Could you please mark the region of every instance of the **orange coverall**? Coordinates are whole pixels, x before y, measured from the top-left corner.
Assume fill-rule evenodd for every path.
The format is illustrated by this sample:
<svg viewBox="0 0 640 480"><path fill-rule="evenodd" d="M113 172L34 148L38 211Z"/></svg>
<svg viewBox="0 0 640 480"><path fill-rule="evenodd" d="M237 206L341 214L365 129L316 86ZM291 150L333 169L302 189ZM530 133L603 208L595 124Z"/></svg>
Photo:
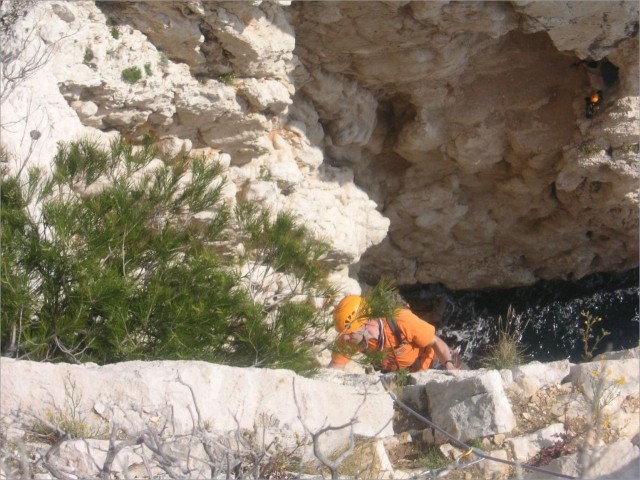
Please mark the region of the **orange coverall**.
<svg viewBox="0 0 640 480"><path fill-rule="evenodd" d="M381 350L389 353L382 363L381 368L384 373L403 369L413 372L428 369L432 364L436 353L429 345L433 342L435 335L435 327L420 318L407 309L400 309L394 314L394 319L400 334L401 343L399 343L391 328L385 319L382 320L384 340ZM332 352L332 362L343 366L351 360L348 355ZM368 349L375 351L378 347L378 339L368 339Z"/></svg>

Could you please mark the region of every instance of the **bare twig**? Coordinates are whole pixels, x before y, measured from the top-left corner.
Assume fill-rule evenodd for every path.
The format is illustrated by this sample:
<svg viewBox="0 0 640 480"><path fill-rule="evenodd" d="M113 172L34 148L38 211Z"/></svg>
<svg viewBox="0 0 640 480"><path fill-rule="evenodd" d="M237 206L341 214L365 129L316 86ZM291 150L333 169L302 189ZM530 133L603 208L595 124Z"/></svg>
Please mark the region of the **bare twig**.
<svg viewBox="0 0 640 480"><path fill-rule="evenodd" d="M48 63L54 54L60 42L76 34L80 29L62 36L54 42L46 42L34 37L38 25L44 21L42 17L37 19L24 37L16 36L16 25L19 21L16 14L12 19L7 18L10 14L2 17L3 23L2 27L3 41L0 46L0 103L3 103L16 88ZM38 2L22 2L27 4L26 9L30 8Z"/></svg>
<svg viewBox="0 0 640 480"><path fill-rule="evenodd" d="M140 436L125 440L116 443L118 429L115 423L112 427L107 454L99 475L100 480L109 480L111 477L111 467L118 453L125 448L143 443L143 437Z"/></svg>
<svg viewBox="0 0 640 480"><path fill-rule="evenodd" d="M314 432L313 433L303 420L300 405L297 397L295 385L295 380L294 378L292 384L294 400L298 413L298 418L306 432L311 436L313 444L313 451L316 458L325 466L330 470L332 480L336 480L340 477L338 471L342 463L353 453L355 446L355 439L354 426L358 421L358 413L366 401L367 395L366 391L360 404L356 409L351 419L347 422L338 426L325 426ZM349 427L349 447L343 452L333 461L326 456L320 447L320 437L326 433L332 431L340 431Z"/></svg>

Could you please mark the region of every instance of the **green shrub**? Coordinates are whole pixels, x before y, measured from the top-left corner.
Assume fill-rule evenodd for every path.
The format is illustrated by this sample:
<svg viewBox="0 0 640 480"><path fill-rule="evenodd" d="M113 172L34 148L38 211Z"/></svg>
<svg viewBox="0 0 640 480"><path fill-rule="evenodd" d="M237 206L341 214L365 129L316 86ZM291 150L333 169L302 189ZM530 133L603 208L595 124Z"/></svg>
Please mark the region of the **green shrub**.
<svg viewBox="0 0 640 480"><path fill-rule="evenodd" d="M596 143L584 142L578 147L581 152L587 155L591 155L600 153L604 150L601 146Z"/></svg>
<svg viewBox="0 0 640 480"><path fill-rule="evenodd" d="M315 307L312 299L320 297L332 298L335 292L327 280L327 271L321 260L328 251L328 245L311 238L304 227L297 225L292 215L281 212L274 221L269 212L255 205L241 204L235 210L234 221L239 227L238 239L246 252L239 257L240 264L269 265L270 273L256 275L256 271L249 271L243 278L250 283L249 292L258 292L265 289L272 280L271 273L287 274L292 289L286 294L270 300L268 305L262 302L257 303L258 309L254 315L248 315L243 323L234 331L247 341L236 350L236 355L244 357L246 363L251 363L251 358L262 358L270 364L277 364L285 368L291 368L295 364L304 364L310 356L310 346L319 343L318 333L327 329L323 311ZM311 363L304 368L312 368ZM265 315L270 321L264 321ZM283 362L284 357L290 359Z"/></svg>
<svg viewBox="0 0 640 480"><path fill-rule="evenodd" d="M218 76L217 79L219 82L224 84L225 85L231 85L235 82L236 78L236 77L235 73L231 72L227 73L225 73Z"/></svg>
<svg viewBox="0 0 640 480"><path fill-rule="evenodd" d="M113 26L110 32L113 38L117 40L118 39L120 38L120 34L119 29L117 26Z"/></svg>
<svg viewBox="0 0 640 480"><path fill-rule="evenodd" d="M620 148L620 150L624 153L638 153L640 152L640 148L639 144L635 143L637 144L623 144Z"/></svg>
<svg viewBox="0 0 640 480"><path fill-rule="evenodd" d="M140 69L136 66L130 67L122 70L121 77L122 80L130 84L134 84L142 78L142 73Z"/></svg>
<svg viewBox="0 0 640 480"><path fill-rule="evenodd" d="M333 294L321 258L327 247L316 241L286 213L273 217L257 206L241 205L234 212L222 202L220 194L224 184L219 166L202 158L164 158L163 165L133 182L132 177L161 155L150 145L135 149L121 140L107 150L85 141L61 146L55 157L53 176L45 179L34 173L25 185L4 173L2 177L2 350L6 353L13 333L14 355L35 360L112 362L136 359L197 359L240 365L275 366L307 372L316 366L309 351L325 326L325 313L314 305L318 298L331 299ZM292 289L279 291L277 297L264 298L255 293L267 290L275 280L273 276L248 275L241 265L259 265L287 278ZM89 196L61 195L62 190L90 185L100 178L109 180L102 190ZM35 200L40 202L41 214L36 223L26 212L26 205ZM238 243L245 243L242 257L235 254ZM192 215L206 211L209 216L195 220ZM191 182L185 186L180 179L191 173Z"/></svg>
<svg viewBox="0 0 640 480"><path fill-rule="evenodd" d="M153 73L150 63L145 63L144 67L146 75L149 76L151 76Z"/></svg>

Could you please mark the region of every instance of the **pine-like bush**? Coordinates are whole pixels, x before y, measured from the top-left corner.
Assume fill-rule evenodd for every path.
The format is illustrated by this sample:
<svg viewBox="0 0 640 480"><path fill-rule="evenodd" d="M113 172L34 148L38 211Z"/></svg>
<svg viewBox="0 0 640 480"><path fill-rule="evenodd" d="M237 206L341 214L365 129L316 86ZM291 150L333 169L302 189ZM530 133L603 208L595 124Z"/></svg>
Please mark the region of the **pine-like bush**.
<svg viewBox="0 0 640 480"><path fill-rule="evenodd" d="M224 182L218 165L201 158L161 158L153 146L136 147L119 140L107 150L85 140L59 147L51 177L45 178L32 171L28 181L2 174L2 354L35 360L112 362L135 359L199 359L231 364L282 367L303 371L315 367L309 349L326 323L321 301L333 295L320 257L327 251L287 214L273 215L255 206L243 205L231 210L221 199ZM270 276L246 277L258 266Z"/></svg>

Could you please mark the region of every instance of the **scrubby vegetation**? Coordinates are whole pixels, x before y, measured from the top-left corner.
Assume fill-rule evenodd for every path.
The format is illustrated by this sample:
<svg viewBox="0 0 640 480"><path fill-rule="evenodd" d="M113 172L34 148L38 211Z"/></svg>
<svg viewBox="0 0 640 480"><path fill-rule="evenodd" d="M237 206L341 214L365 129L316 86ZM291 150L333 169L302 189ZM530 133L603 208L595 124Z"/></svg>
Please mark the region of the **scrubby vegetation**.
<svg viewBox="0 0 640 480"><path fill-rule="evenodd" d="M522 315L516 313L514 309L510 307L505 317L500 316L495 327L495 342L488 347L481 360L481 365L486 368L493 369L506 369L513 368L525 363L525 355L527 347L522 344L522 337L527 325L528 321L524 321Z"/></svg>
<svg viewBox="0 0 640 480"><path fill-rule="evenodd" d="M127 83L132 84L136 83L138 81L142 78L142 72L138 67L134 66L135 67L130 67L123 70L121 74L121 79Z"/></svg>
<svg viewBox="0 0 640 480"><path fill-rule="evenodd" d="M39 360L107 363L135 359L199 359L237 365L282 367L304 372L315 367L310 350L325 325L323 302L331 302L333 293L321 260L327 246L313 238L287 214L273 215L255 205L228 206L223 200L224 179L218 165L204 158L164 157L150 145L135 147L121 140L106 150L86 140L61 146L55 157L52 176L46 176L34 169L25 180L2 172L2 254L1 277L2 299L2 355Z"/></svg>

